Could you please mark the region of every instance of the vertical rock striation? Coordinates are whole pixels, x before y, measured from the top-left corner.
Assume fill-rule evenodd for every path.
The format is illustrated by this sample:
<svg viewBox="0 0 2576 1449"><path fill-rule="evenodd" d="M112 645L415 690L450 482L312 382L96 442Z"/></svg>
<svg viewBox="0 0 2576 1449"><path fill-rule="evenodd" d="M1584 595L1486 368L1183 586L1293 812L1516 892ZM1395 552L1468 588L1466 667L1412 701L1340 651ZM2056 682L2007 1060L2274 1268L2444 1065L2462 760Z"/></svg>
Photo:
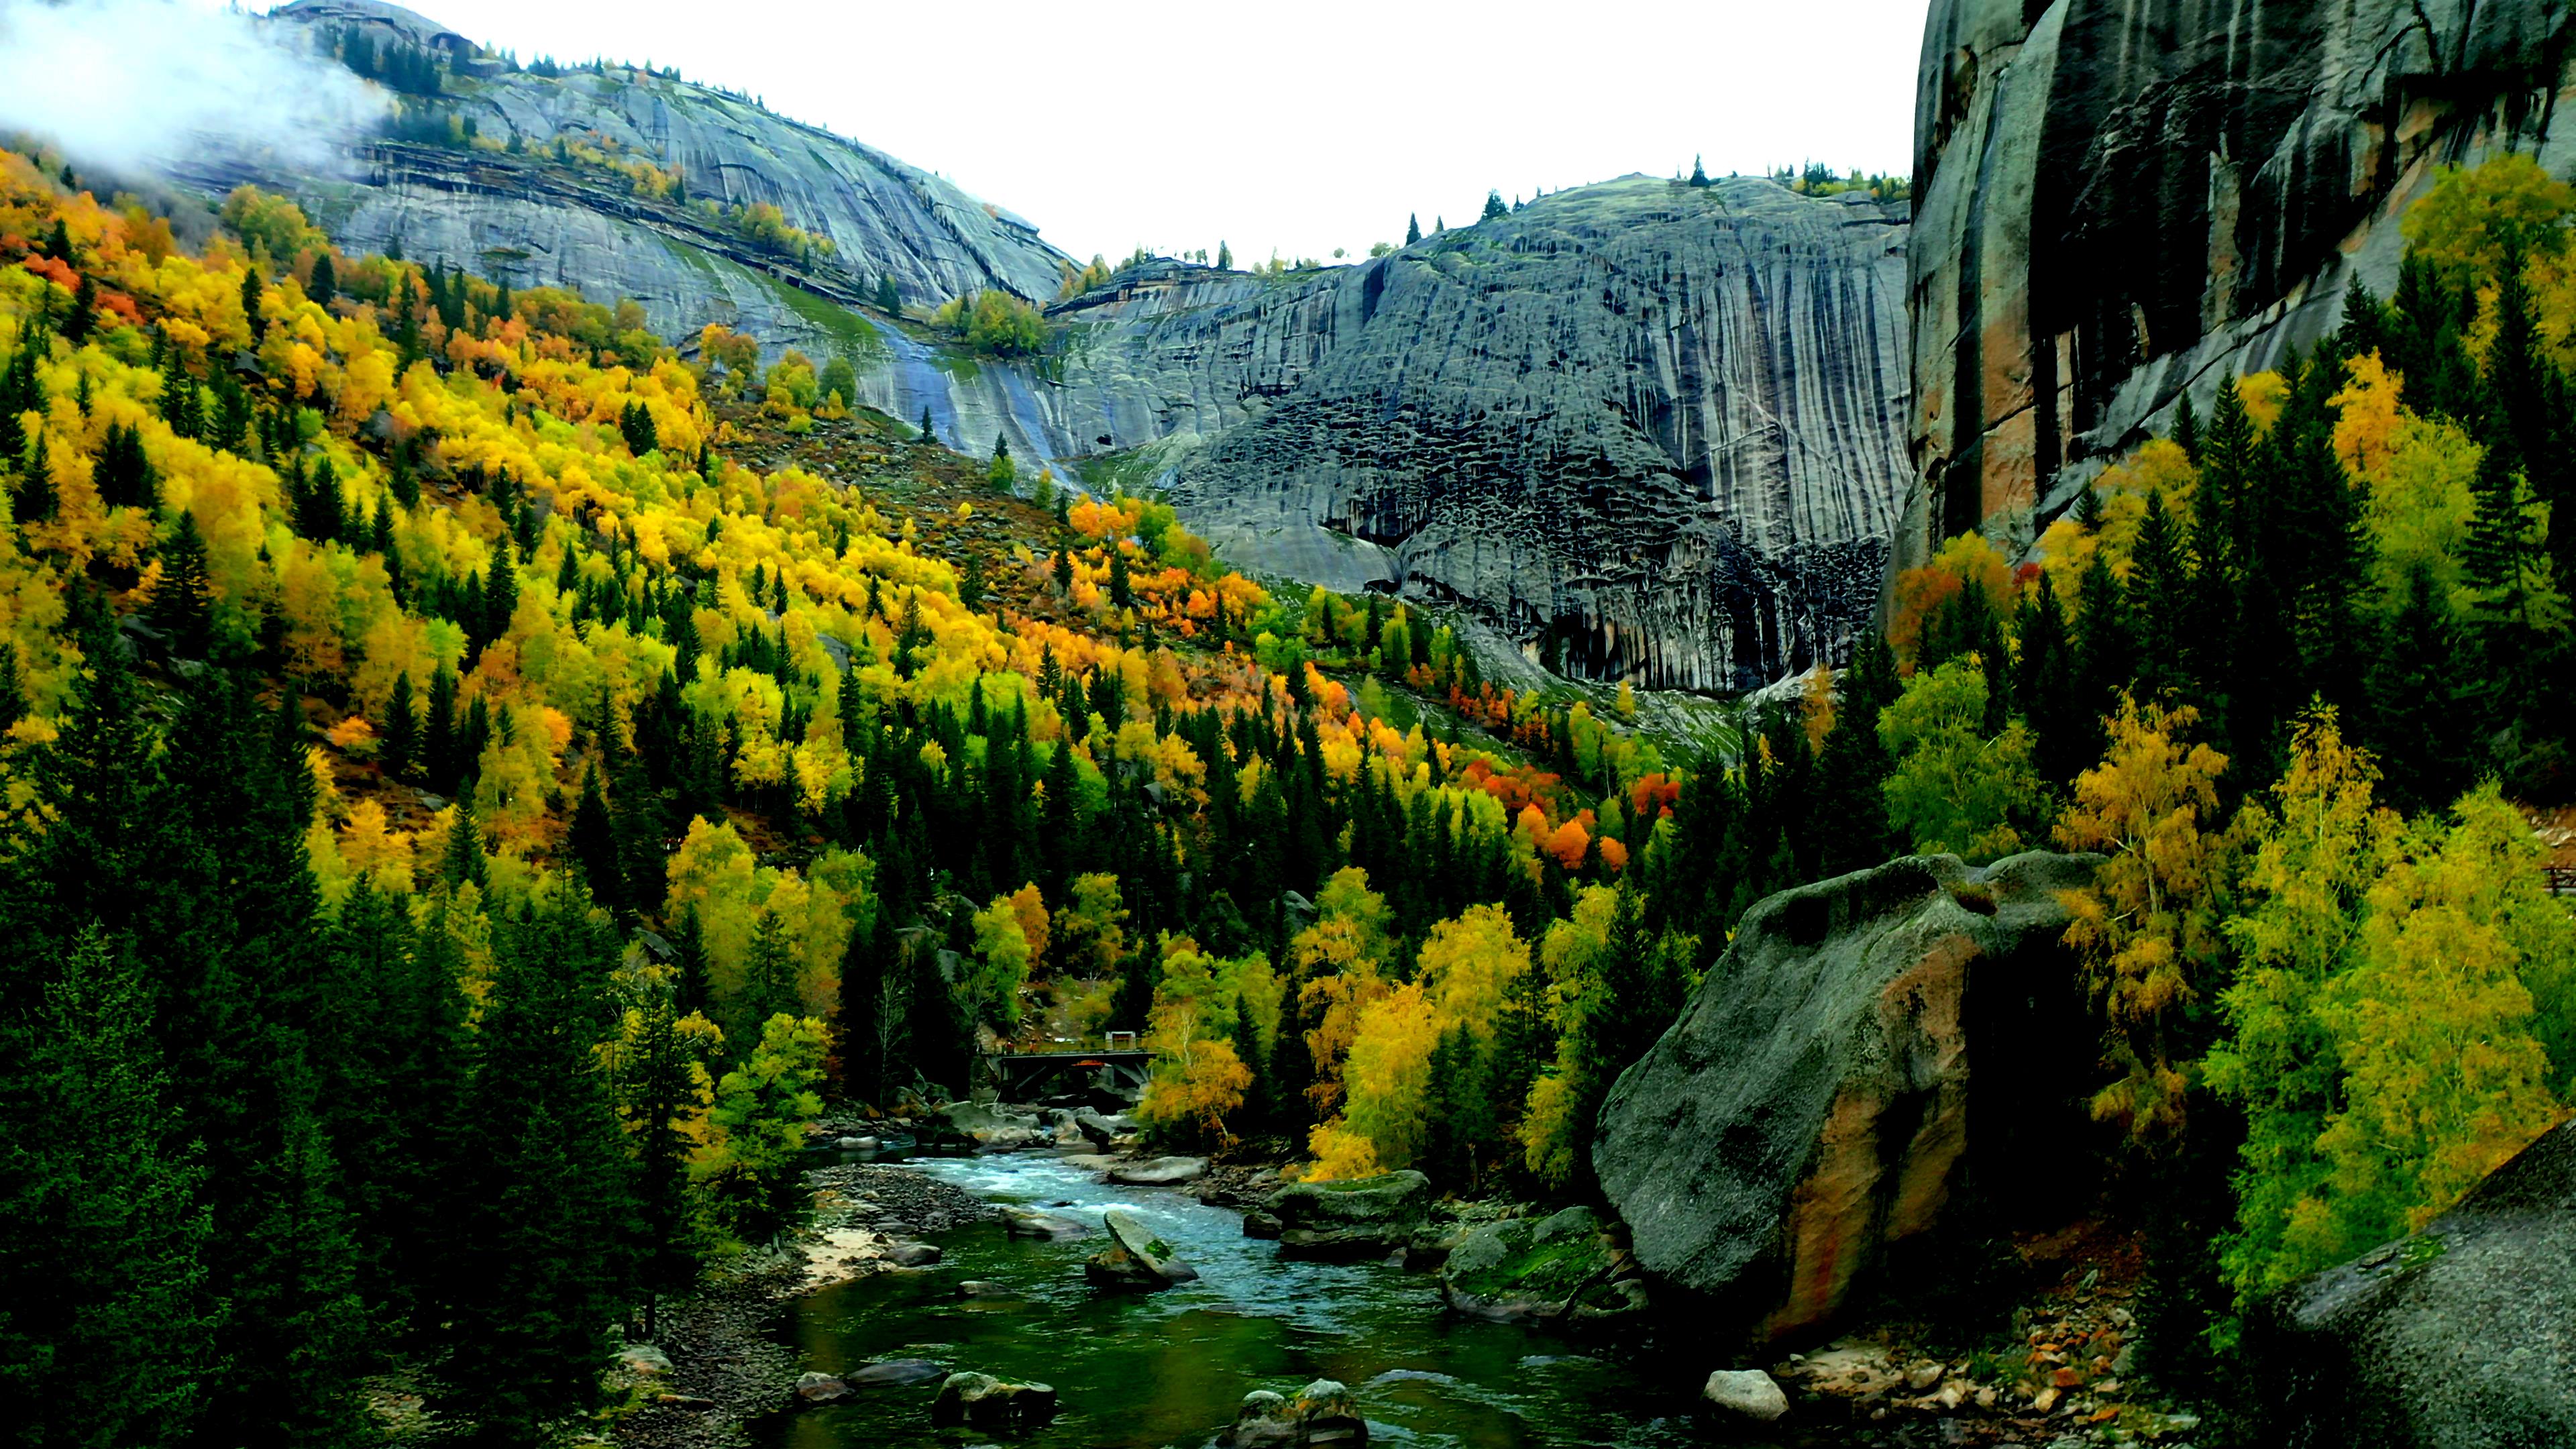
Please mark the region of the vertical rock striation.
<svg viewBox="0 0 2576 1449"><path fill-rule="evenodd" d="M1871 613L1905 476L1904 212L1855 197L1804 199L1767 180L1725 180L1705 189L1637 176L1550 196L1509 215L1358 265L1274 284L1175 270L1056 308L1078 333L1050 402L1067 436L1099 447L1164 442L1162 479L1185 514L1242 562L1344 587L1399 587L1464 606L1570 673L1664 687L1746 689L1832 653Z"/></svg>
<svg viewBox="0 0 2576 1449"><path fill-rule="evenodd" d="M2550 0L2360 0L2338 5L2265 5L2256 0L1932 0L1923 46L1916 112L1916 222L1910 248L1916 486L1898 548L1900 565L1917 560L1930 541L1980 524L2025 538L2037 514L2063 506L2095 461L2137 442L2187 388L2203 411L2220 378L2258 369L2337 326L2344 290L2356 276L2384 296L2393 286L2401 245L2396 218L2442 165L2535 146L2554 171L2568 171L2576 138L2556 117L2568 76L2568 9Z"/></svg>

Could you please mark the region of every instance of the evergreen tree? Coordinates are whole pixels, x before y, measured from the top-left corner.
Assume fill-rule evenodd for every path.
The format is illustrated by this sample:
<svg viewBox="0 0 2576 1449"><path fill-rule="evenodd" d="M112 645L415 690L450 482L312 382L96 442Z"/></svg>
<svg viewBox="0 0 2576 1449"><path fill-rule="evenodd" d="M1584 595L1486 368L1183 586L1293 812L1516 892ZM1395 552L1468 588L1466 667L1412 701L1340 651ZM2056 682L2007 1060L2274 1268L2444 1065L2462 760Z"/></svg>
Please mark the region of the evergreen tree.
<svg viewBox="0 0 2576 1449"><path fill-rule="evenodd" d="M637 1286L644 1296L644 1335L648 1342L659 1335L659 1299L689 1291L699 1278L700 1246L687 1166L694 1146L683 1127L685 1114L697 1101L696 1063L677 1027L681 1016L673 989L667 986L647 987L620 1086L620 1109L633 1134Z"/></svg>
<svg viewBox="0 0 2576 1449"><path fill-rule="evenodd" d="M1695 155L1692 170L1687 184L1694 187L1706 187L1712 184L1703 167L1701 157Z"/></svg>
<svg viewBox="0 0 2576 1449"><path fill-rule="evenodd" d="M1134 606L1131 579L1124 550L1113 541L1108 550L1110 558L1109 579L1109 594L1112 606L1123 611Z"/></svg>
<svg viewBox="0 0 2576 1449"><path fill-rule="evenodd" d="M325 251L316 256L305 291L308 299L328 310L337 296L336 274L330 255Z"/></svg>
<svg viewBox="0 0 2576 1449"><path fill-rule="evenodd" d="M181 658L204 658L210 649L212 632L211 595L206 549L192 509L179 508L170 538L160 546L161 577L153 592L147 611L151 623L169 637L173 652Z"/></svg>
<svg viewBox="0 0 2576 1449"><path fill-rule="evenodd" d="M1411 214L1408 218L1405 240L1405 245L1409 247L1419 243L1422 238L1422 233L1418 223L1418 214Z"/></svg>
<svg viewBox="0 0 2576 1449"><path fill-rule="evenodd" d="M890 315L898 315L901 310L900 294L890 271L880 275L875 294L875 305L882 311Z"/></svg>
<svg viewBox="0 0 2576 1449"><path fill-rule="evenodd" d="M2410 569L2404 597L2382 631L2368 681L2379 758L2390 803L2409 814L2443 808L2457 797L2464 784L2459 678L2462 660L2448 605L2428 567Z"/></svg>
<svg viewBox="0 0 2576 1449"><path fill-rule="evenodd" d="M426 715L422 727L421 762L430 788L442 794L455 791L460 769L455 712L456 678L443 662L434 671L427 697Z"/></svg>
<svg viewBox="0 0 2576 1449"><path fill-rule="evenodd" d="M696 907L692 903L684 906L671 934L674 963L675 1006L682 1016L706 1012L712 1004L710 964Z"/></svg>
<svg viewBox="0 0 2576 1449"><path fill-rule="evenodd" d="M1489 190L1489 194L1484 205L1480 221L1488 221L1501 218L1507 215L1507 209L1500 198L1498 190Z"/></svg>
<svg viewBox="0 0 2576 1449"><path fill-rule="evenodd" d="M2198 419L2187 387L2176 399L2170 438L2195 464L2200 461L2201 440ZM2236 394L2231 386L2222 385L2222 393L2231 397Z"/></svg>
<svg viewBox="0 0 2576 1449"><path fill-rule="evenodd" d="M1218 270L1231 270L1233 261L1229 245L1221 241L1215 265Z"/></svg>
<svg viewBox="0 0 2576 1449"><path fill-rule="evenodd" d="M11 1404L10 1438L20 1444L185 1445L202 1407L202 1382L213 1361L217 1285L208 1282L203 1258L212 1220L201 1199L204 1171L186 1143L151 1026L152 998L128 954L93 925L55 963L19 958L8 1005L0 1005L0 1044L12 1066L0 1076L0 1210L10 1227L0 1238L0 1398ZM26 1009L34 976L46 977L33 1010Z"/></svg>
<svg viewBox="0 0 2576 1449"><path fill-rule="evenodd" d="M596 761L585 764L580 794L570 823L567 844L584 877L593 899L611 910L623 910L628 904L615 828L602 790Z"/></svg>
<svg viewBox="0 0 2576 1449"><path fill-rule="evenodd" d="M413 701L412 685L406 670L398 673L389 695L380 763L386 776L395 780L408 777L419 757L419 724Z"/></svg>
<svg viewBox="0 0 2576 1449"><path fill-rule="evenodd" d="M935 444L938 440L933 427L932 414L929 406L925 403L918 429L919 441Z"/></svg>

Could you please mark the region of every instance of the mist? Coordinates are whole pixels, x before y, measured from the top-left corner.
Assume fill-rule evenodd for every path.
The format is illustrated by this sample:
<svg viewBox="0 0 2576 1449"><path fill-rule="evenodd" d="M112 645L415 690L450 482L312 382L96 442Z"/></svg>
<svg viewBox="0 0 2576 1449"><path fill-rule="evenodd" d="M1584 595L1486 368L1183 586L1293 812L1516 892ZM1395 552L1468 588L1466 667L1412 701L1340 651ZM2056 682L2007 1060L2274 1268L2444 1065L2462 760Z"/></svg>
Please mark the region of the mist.
<svg viewBox="0 0 2576 1449"><path fill-rule="evenodd" d="M389 109L385 94L331 62L302 48L303 27L269 27L238 11L212 10L166 0L78 0L62 4L0 0L0 132L20 132L52 143L77 165L130 174L205 171L230 160L265 157L306 172L346 170L345 148Z"/></svg>

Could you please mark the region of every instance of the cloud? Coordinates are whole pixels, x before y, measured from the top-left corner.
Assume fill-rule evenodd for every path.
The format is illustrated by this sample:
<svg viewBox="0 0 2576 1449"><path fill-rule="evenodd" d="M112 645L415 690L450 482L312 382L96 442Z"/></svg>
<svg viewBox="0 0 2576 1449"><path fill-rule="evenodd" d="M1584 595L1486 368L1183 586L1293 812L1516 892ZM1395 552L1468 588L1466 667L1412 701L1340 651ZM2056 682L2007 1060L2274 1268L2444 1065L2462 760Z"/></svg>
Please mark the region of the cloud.
<svg viewBox="0 0 2576 1449"><path fill-rule="evenodd" d="M212 10L167 0L0 0L0 129L42 136L81 165L125 172L201 173L255 157L303 171L344 169L346 147L388 109L384 94L304 47L303 27L269 26L238 11Z"/></svg>

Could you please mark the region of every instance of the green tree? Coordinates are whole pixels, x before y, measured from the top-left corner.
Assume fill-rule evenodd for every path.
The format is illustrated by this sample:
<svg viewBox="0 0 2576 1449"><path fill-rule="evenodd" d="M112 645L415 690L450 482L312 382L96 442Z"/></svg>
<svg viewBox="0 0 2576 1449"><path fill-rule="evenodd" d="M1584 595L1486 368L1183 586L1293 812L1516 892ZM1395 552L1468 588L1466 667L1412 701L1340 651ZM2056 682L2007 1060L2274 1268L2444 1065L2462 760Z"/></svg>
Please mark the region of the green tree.
<svg viewBox="0 0 2576 1449"><path fill-rule="evenodd" d="M821 1079L828 1032L820 1021L782 1013L769 1017L742 1067L724 1075L708 1119L723 1133L720 1145L703 1175L735 1232L747 1242L765 1242L800 1223L809 1205L801 1183L805 1124L821 1112L822 1102L812 1089Z"/></svg>
<svg viewBox="0 0 2576 1449"><path fill-rule="evenodd" d="M1989 860L2018 851L2041 828L2046 812L2046 794L2031 760L2029 731L2017 721L1990 737L1985 731L1988 714L1987 675L1980 661L1971 655L1915 675L1880 717L1877 733L1894 763L1882 787L1892 828L1919 853L1955 853L1974 860Z"/></svg>

